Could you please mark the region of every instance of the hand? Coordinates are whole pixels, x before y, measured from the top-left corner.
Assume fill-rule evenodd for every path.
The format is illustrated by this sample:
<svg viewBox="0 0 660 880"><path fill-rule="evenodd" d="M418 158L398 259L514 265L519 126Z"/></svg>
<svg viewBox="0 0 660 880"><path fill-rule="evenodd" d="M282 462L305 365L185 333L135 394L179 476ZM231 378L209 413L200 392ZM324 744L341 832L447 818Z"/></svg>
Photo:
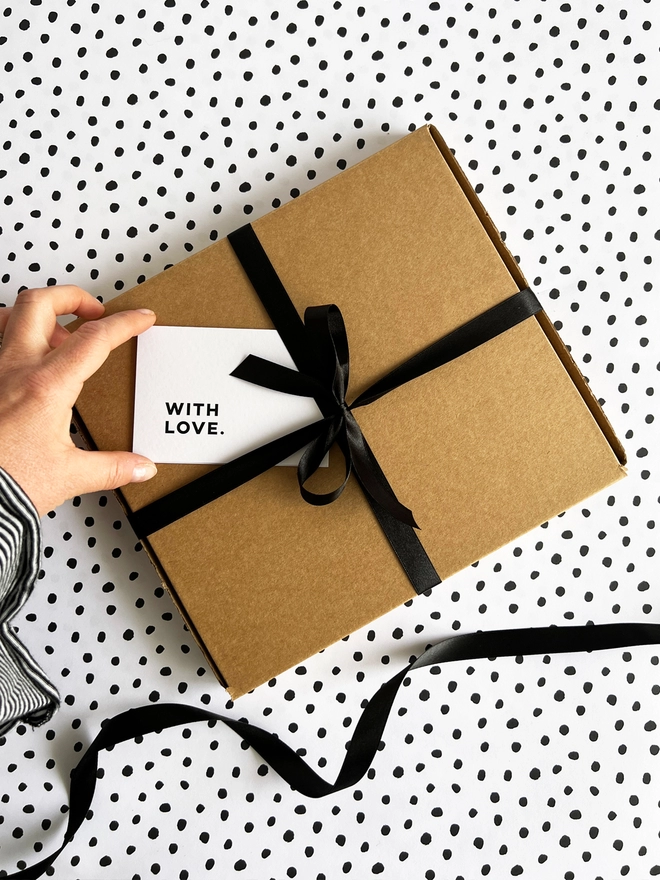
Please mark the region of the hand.
<svg viewBox="0 0 660 880"><path fill-rule="evenodd" d="M0 309L0 332L3 336L0 352L0 464L16 481L30 498L41 516L74 495L117 488L130 482L144 481L155 475L157 466L143 456L127 452L94 452L78 449L70 439L71 410L86 380L101 366L113 349L152 326L156 318L151 310L135 310L117 313L99 320L105 307L90 294L73 285L21 291L13 308ZM72 333L59 325L56 316L72 313L89 320Z"/></svg>

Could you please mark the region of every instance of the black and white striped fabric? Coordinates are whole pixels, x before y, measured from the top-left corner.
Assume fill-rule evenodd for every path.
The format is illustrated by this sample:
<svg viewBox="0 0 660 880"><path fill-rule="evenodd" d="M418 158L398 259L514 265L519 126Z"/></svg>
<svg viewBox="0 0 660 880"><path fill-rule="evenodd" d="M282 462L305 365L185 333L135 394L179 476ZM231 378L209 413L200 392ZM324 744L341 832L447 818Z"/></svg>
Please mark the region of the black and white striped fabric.
<svg viewBox="0 0 660 880"><path fill-rule="evenodd" d="M39 517L32 503L15 481L0 467L0 735L4 734L20 721L38 725L48 721L59 704L58 692L18 638L11 624L12 619L25 603L32 591L38 575L41 553L41 533Z"/></svg>

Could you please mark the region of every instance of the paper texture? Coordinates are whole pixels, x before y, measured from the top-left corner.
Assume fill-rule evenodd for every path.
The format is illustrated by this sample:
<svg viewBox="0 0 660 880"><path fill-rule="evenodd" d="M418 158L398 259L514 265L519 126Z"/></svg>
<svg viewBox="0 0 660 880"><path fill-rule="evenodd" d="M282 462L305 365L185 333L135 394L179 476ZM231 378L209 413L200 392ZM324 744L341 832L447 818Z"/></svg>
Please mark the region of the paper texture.
<svg viewBox="0 0 660 880"><path fill-rule="evenodd" d="M290 368L296 368L276 330L154 326L138 337L135 397L133 451L160 463L197 464L216 464L225 463L265 443L321 418L321 413L313 400L286 394L257 386L229 375L248 354L254 354ZM297 466L300 457L299 452L280 463Z"/></svg>

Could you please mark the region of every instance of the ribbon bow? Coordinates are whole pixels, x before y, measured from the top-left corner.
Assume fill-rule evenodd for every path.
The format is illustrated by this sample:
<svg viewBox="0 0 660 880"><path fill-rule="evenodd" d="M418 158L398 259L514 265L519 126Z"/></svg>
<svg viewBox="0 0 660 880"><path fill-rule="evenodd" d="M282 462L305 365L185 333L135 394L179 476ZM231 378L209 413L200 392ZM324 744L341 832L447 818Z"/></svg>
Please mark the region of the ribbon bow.
<svg viewBox="0 0 660 880"><path fill-rule="evenodd" d="M398 387L465 354L541 311L541 305L529 288L519 291L415 354L372 385L349 405L346 401L349 373L348 343L341 313L334 304L308 308L303 322L252 227L249 223L227 237L257 294L296 365L298 372L250 354L231 375L286 393L314 397L324 417L249 452L129 514L129 519L138 537L144 538L246 483L306 446L297 471L302 497L310 503L322 506L338 498L354 470L373 512L416 593L423 593L441 581L418 537L412 512L398 501L354 417L353 410L373 402ZM344 454L346 465L344 481L330 493L314 494L305 485L335 440Z"/></svg>
<svg viewBox="0 0 660 880"><path fill-rule="evenodd" d="M401 383L387 384L390 374L372 385L349 405L346 401L349 381L349 350L345 324L340 309L334 304L306 308L304 322L311 352L315 352L317 364L313 375L290 369L254 355L249 355L230 375L255 384L289 394L314 398L325 417L317 423L319 433L308 445L302 455L298 467L298 479L301 495L308 503L319 506L331 503L341 495L353 471L368 496L399 521L409 526L419 528L411 511L400 502L381 469L352 411L358 407L370 404ZM342 483L330 492L319 494L308 489L305 484L319 467L323 459L336 441L345 458L345 474Z"/></svg>

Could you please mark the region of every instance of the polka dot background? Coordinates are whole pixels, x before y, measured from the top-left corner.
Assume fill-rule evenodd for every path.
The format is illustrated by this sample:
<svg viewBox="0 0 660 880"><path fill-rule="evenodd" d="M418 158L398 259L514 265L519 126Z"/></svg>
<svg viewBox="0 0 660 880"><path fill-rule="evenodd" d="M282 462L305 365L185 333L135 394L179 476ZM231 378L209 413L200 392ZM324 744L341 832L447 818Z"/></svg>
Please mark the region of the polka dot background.
<svg viewBox="0 0 660 880"><path fill-rule="evenodd" d="M0 303L10 305L20 288L73 282L107 300L432 120L444 134L599 397L629 453L629 478L552 521L233 704L215 680L110 493L77 498L45 517L43 575L16 627L63 694L62 708L45 728L13 730L0 744L0 866L8 871L36 861L59 845L66 820L68 774L106 717L140 704L178 700L244 718L278 733L330 779L335 776L362 703L388 678L428 644L459 631L573 623L660 620L655 554L658 489L656 420L658 305L653 287L658 244L658 8L653 2L418 2L256 2L225 6L205 0L156 0L143 6L123 0L5 0L0 6ZM93 812L53 869L55 878L240 877L252 880L381 876L444 880L518 876L573 879L660 876L659 805L660 647L459 663L415 673L401 690L371 772L356 788L316 802L294 793L223 725L199 724L151 736L104 754Z"/></svg>

